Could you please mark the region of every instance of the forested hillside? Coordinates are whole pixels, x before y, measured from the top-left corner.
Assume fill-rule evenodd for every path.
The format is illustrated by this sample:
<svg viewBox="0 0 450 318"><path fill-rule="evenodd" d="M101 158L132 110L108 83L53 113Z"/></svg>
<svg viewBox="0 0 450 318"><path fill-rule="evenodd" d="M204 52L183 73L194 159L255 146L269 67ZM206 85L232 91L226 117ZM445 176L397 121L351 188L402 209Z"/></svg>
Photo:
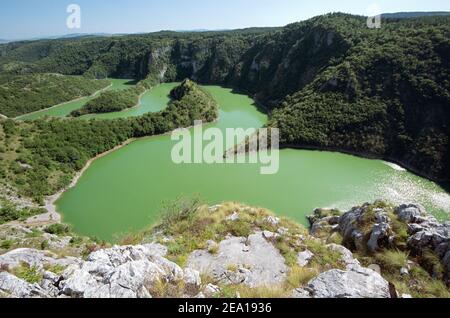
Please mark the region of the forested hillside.
<svg viewBox="0 0 450 318"><path fill-rule="evenodd" d="M17 189L20 195L32 198L42 203L43 197L56 192L69 184L75 172L83 168L88 160L117 146L129 139L165 133L180 127L192 126L195 120L201 120L208 122L215 120L218 115L218 108L216 103L209 94L205 92L194 83L190 81L186 81L181 84L183 94L177 96L163 111L156 113L150 113L137 118L110 120L81 120L53 119L24 122L10 120L0 120L0 185L11 186Z"/></svg>
<svg viewBox="0 0 450 318"><path fill-rule="evenodd" d="M450 80L449 76L450 36L450 16L405 19L383 19L382 29L368 29L364 17L341 14L329 14L277 29L255 29L221 32L187 33L163 32L145 35L113 38L99 38L11 43L0 46L0 69L9 74L24 74L50 71L99 78L110 76L141 79L152 78L153 82L181 80L187 77L206 84L219 84L236 87L249 92L271 112L270 125L281 127L282 144L323 149L333 149L393 160L406 166L427 177L439 180L450 180ZM111 96L105 95L106 102L99 103L101 110L110 108ZM133 98L126 98L134 101L139 92L135 92Z"/></svg>
<svg viewBox="0 0 450 318"><path fill-rule="evenodd" d="M46 108L81 97L91 95L97 91L110 85L109 81L105 80L93 80L78 76L67 76L55 74L10 75L0 75L0 113L9 117L14 117Z"/></svg>

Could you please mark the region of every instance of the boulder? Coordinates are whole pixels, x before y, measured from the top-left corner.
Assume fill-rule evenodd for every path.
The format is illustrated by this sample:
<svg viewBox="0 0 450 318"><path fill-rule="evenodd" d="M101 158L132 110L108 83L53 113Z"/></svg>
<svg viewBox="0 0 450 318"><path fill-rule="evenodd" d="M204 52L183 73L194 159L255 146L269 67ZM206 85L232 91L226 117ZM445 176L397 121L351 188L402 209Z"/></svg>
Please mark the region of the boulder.
<svg viewBox="0 0 450 318"><path fill-rule="evenodd" d="M298 288L294 290L291 295L291 298L302 299L312 298L311 297L310 292L307 290L302 288Z"/></svg>
<svg viewBox="0 0 450 318"><path fill-rule="evenodd" d="M328 248L341 254L341 259L346 266L346 270L350 270L354 268L360 267L360 262L356 259L353 257L353 253L342 245L334 244L331 244L327 245Z"/></svg>
<svg viewBox="0 0 450 318"><path fill-rule="evenodd" d="M4 267L12 269L21 265L22 264L26 264L30 266L35 266L41 269L46 265L59 265L64 267L68 266L72 264L82 262L78 259L73 257L69 257L58 259L54 254L47 251L42 251L34 249L26 248L20 248L11 251L0 256L0 267Z"/></svg>
<svg viewBox="0 0 450 318"><path fill-rule="evenodd" d="M200 273L197 271L189 268L185 268L184 271L184 280L185 284L188 289L197 289L201 286L201 282Z"/></svg>
<svg viewBox="0 0 450 318"><path fill-rule="evenodd" d="M297 264L301 267L307 266L312 258L314 257L314 254L308 250L304 250L306 251L300 252L298 253L297 258Z"/></svg>
<svg viewBox="0 0 450 318"><path fill-rule="evenodd" d="M205 297L215 297L219 292L220 294L220 288L217 286L212 284L208 284L204 289L202 293L201 294Z"/></svg>
<svg viewBox="0 0 450 318"><path fill-rule="evenodd" d="M272 216L268 216L265 220L267 223L273 226L275 226L279 225L280 221L281 220L277 217Z"/></svg>
<svg viewBox="0 0 450 318"><path fill-rule="evenodd" d="M128 246L115 246L111 248L97 251L89 255L87 261L81 264L69 266L63 273L59 288L64 295L72 297L95 298L151 298L151 288L159 281L170 282L175 282L184 279L185 273L178 265L162 257L168 252L166 248L158 244L146 244L148 245Z"/></svg>
<svg viewBox="0 0 450 318"><path fill-rule="evenodd" d="M308 288L311 292L312 297L317 298L390 298L389 285L387 281L379 274L372 270L361 267L357 270L344 271L335 269L322 273L311 281L308 283Z"/></svg>
<svg viewBox="0 0 450 318"><path fill-rule="evenodd" d="M385 246L389 244L389 242L391 235L391 228L389 224L390 223L378 223L373 226L369 241L367 242L367 246L369 250L369 251L374 252L380 249L380 245L384 245ZM381 219L379 220L383 220L385 219Z"/></svg>
<svg viewBox="0 0 450 318"><path fill-rule="evenodd" d="M43 264L48 263L53 259L49 255L43 251L39 251L34 249L26 248L18 248L0 256L0 267L14 268L19 266L24 263L30 266L34 266L43 267Z"/></svg>
<svg viewBox="0 0 450 318"><path fill-rule="evenodd" d="M37 284L31 284L7 272L0 272L0 294L4 294L8 297L17 298L47 298L51 296L41 287Z"/></svg>
<svg viewBox="0 0 450 318"><path fill-rule="evenodd" d="M395 213L397 214L398 218L406 223L416 223L421 220L422 220L422 217L426 216L426 212L423 206L422 206L418 204L403 204L405 205L401 205L395 209Z"/></svg>
<svg viewBox="0 0 450 318"><path fill-rule="evenodd" d="M214 255L205 250L198 250L191 253L188 259L187 267L212 276L216 280L227 284L244 283L251 287L274 284L279 283L284 281L288 269L286 265L283 257L277 249L269 242L265 238L261 231L246 238L242 237L230 237L219 243L218 253ZM230 267L235 267L231 271Z"/></svg>
<svg viewBox="0 0 450 318"><path fill-rule="evenodd" d="M229 221L235 221L239 220L239 214L236 212L234 212L234 213L227 217L226 220Z"/></svg>

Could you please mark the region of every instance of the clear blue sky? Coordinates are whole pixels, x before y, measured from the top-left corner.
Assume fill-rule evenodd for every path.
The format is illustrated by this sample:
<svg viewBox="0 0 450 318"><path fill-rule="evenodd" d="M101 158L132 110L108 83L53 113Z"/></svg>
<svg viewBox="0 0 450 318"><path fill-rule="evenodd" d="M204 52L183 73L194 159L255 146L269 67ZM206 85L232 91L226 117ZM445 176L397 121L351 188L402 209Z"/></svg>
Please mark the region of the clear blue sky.
<svg viewBox="0 0 450 318"><path fill-rule="evenodd" d="M102 0L0 0L0 39L12 39L36 37L74 33L130 33L149 32L163 30L218 29L228 29L255 26L281 26L325 13L338 11L342 12L367 15L369 6L375 3L385 12L412 11L450 11L450 0L285 0ZM82 12L82 29L71 30L67 28L66 21L68 14L66 10L67 6L72 3L80 5Z"/></svg>

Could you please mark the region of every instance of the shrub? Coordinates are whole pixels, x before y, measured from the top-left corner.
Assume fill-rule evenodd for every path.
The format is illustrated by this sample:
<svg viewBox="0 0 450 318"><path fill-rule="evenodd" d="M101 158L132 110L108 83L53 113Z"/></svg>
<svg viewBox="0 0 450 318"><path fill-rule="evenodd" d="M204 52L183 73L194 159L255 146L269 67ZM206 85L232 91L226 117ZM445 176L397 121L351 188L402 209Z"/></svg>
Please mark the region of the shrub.
<svg viewBox="0 0 450 318"><path fill-rule="evenodd" d="M35 283L39 283L42 279L42 275L37 266L30 266L27 264L22 264L22 265L14 269L13 272L17 277L22 279L32 284Z"/></svg>
<svg viewBox="0 0 450 318"><path fill-rule="evenodd" d="M56 223L46 227L44 230L47 233L55 235L65 235L70 233L71 231L71 226L66 224Z"/></svg>
<svg viewBox="0 0 450 318"><path fill-rule="evenodd" d="M298 288L305 285L319 274L318 270L314 268L310 268L297 266L293 266L291 269L286 281L289 286L293 289Z"/></svg>
<svg viewBox="0 0 450 318"><path fill-rule="evenodd" d="M407 265L409 253L396 250L384 250L384 251L376 255L375 258L380 264L383 269L390 273L395 274L399 272L401 268Z"/></svg>
<svg viewBox="0 0 450 318"><path fill-rule="evenodd" d="M168 229L171 226L179 222L192 219L200 206L201 206L201 200L198 198L181 197L176 200L171 202L166 202L164 203L160 213L161 215L161 225L164 229Z"/></svg>

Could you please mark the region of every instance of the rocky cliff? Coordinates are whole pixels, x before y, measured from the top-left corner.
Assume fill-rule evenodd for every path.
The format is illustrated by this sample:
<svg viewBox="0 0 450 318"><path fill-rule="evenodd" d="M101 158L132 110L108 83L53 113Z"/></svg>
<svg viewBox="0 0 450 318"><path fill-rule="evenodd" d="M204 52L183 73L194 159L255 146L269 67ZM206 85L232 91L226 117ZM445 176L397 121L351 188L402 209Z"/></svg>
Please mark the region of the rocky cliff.
<svg viewBox="0 0 450 318"><path fill-rule="evenodd" d="M443 272L428 274L418 258L426 248L432 249L436 260L442 259L442 265L448 269L448 224L440 225L416 205L396 207L395 222L387 205L364 205L341 215L324 210L316 211L312 232L287 219L276 217L266 210L233 203L225 203L214 207L184 204L182 209L171 211L159 225L143 232L125 237L121 245L102 245L64 232L59 235L49 234L48 228L28 228L15 224L4 225L0 230L1 236L11 244L0 257L0 294L5 297L73 297L77 298L112 297L140 298L153 297L287 297L310 298L380 298L420 296L431 297L450 297L448 290L442 282ZM402 262L386 254L395 242L398 248L400 239L396 222L403 222L411 229L404 250L411 251ZM374 217L378 224L362 221ZM339 241L351 248L355 253L341 245ZM14 248L15 244L31 248ZM402 268L392 267L394 263Z"/></svg>

